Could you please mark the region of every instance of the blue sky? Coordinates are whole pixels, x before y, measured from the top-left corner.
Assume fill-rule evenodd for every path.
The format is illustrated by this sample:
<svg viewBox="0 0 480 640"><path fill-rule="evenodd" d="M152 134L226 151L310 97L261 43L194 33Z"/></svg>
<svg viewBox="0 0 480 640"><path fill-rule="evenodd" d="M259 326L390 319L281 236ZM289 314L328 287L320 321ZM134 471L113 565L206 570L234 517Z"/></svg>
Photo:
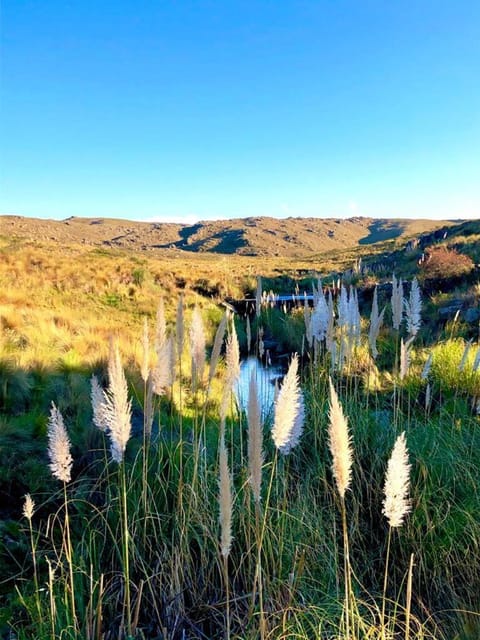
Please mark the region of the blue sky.
<svg viewBox="0 0 480 640"><path fill-rule="evenodd" d="M149 220L185 220L260 215L281 216L480 217L480 1L406 0L401 1L339 0L203 1L1 0L0 212L42 217L102 216Z"/></svg>

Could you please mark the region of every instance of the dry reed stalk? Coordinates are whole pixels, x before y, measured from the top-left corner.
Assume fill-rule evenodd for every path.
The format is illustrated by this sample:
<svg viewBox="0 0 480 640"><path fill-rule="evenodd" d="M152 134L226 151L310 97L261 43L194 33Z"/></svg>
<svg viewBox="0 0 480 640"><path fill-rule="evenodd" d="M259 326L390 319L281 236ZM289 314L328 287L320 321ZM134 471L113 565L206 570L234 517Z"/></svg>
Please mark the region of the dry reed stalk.
<svg viewBox="0 0 480 640"><path fill-rule="evenodd" d="M125 449L130 436L131 426L131 401L128 396L128 389L119 351L118 344L111 342L108 366L109 385L107 390L104 395L105 400L104 405L105 422L109 430L109 434L111 441L111 449L112 459L118 463L122 462Z"/></svg>
<svg viewBox="0 0 480 640"><path fill-rule="evenodd" d="M343 411L331 379L329 379L330 398L329 415L329 444L332 455L333 462L332 469L338 492L343 501L346 491L349 487L351 479L351 470L353 455L351 445L351 439L348 430L348 423L343 413Z"/></svg>
<svg viewBox="0 0 480 640"><path fill-rule="evenodd" d="M274 424L272 430L272 438L277 449L284 455L288 455L291 451L299 442L303 429L304 415L305 411L303 397L299 384L298 371L298 356L296 353L292 359L290 365L275 403L275 411Z"/></svg>
<svg viewBox="0 0 480 640"><path fill-rule="evenodd" d="M393 273L392 280L392 294L391 298L392 316L392 325L394 329L399 330L403 317L403 284L401 279L397 280Z"/></svg>
<svg viewBox="0 0 480 640"><path fill-rule="evenodd" d="M217 329L215 336L214 342L210 359L209 378L208 382L210 387L212 381L214 377L220 354L223 342L227 324L227 314L225 313L222 317Z"/></svg>
<svg viewBox="0 0 480 640"><path fill-rule="evenodd" d="M69 482L71 478L71 470L73 461L70 452L70 441L64 423L62 415L53 402L47 427L48 433L48 451L50 462L49 466L53 476L65 483Z"/></svg>
<svg viewBox="0 0 480 640"><path fill-rule="evenodd" d="M206 340L204 326L200 310L197 306L195 306L190 327L190 339L192 363L192 386L195 390L202 381L206 358L205 349Z"/></svg>
<svg viewBox="0 0 480 640"><path fill-rule="evenodd" d="M408 454L406 443L405 432L401 432L396 441L388 464L384 488L385 497L383 503L383 508L382 512L388 520L390 527L394 528L399 527L403 524L404 517L411 509L409 501L407 497L409 488L409 475L411 466L408 461Z"/></svg>
<svg viewBox="0 0 480 640"><path fill-rule="evenodd" d="M258 395L257 383L254 370L252 372L249 384L249 394L247 410L248 426L248 450L249 480L252 490L253 497L255 502L259 503L261 499L261 489L263 458L263 435L261 419L261 410Z"/></svg>
<svg viewBox="0 0 480 640"><path fill-rule="evenodd" d="M412 282L410 292L409 300L404 299L403 303L405 310L408 334L413 338L417 334L421 324L421 309L422 305L421 294L417 279L415 277Z"/></svg>

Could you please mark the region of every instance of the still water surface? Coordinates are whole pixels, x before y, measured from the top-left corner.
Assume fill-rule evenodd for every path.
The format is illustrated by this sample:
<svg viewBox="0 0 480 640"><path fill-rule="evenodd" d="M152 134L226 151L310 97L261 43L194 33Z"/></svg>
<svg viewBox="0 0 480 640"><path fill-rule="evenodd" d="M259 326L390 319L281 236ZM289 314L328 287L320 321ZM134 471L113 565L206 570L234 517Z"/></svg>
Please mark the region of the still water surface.
<svg viewBox="0 0 480 640"><path fill-rule="evenodd" d="M256 378L257 386L263 421L268 417L273 415L273 408L275 388L275 380L281 377L283 374L281 367L275 365L266 367L254 356L250 356L241 363L240 373L240 377L235 390L235 394L241 410L247 410L250 379L253 373Z"/></svg>

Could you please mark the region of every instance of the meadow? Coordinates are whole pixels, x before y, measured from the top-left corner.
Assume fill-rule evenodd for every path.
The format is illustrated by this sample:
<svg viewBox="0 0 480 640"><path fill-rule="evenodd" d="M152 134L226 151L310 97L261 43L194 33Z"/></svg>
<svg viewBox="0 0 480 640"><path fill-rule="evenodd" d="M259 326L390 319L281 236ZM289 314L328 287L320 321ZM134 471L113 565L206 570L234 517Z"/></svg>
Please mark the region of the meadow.
<svg viewBox="0 0 480 640"><path fill-rule="evenodd" d="M333 253L318 260L233 257L145 255L123 250L54 245L2 239L0 274L2 331L0 360L1 630L4 638L112 639L117 638L174 639L473 640L480 637L480 490L480 356L478 323L466 322L464 312L442 316L438 311L454 299L476 310L480 296L474 273L443 290L422 279L416 255L401 259L392 285L391 261L377 255L371 259L384 268L362 272L358 252ZM239 412L234 391L242 357L251 352L267 363L277 354L286 372L277 389L275 406L264 416L256 380L252 378L247 412ZM298 287L298 300L287 308L270 305L261 293ZM249 315L228 313L221 302L246 297L254 298ZM315 296L312 309L301 302L303 290Z"/></svg>

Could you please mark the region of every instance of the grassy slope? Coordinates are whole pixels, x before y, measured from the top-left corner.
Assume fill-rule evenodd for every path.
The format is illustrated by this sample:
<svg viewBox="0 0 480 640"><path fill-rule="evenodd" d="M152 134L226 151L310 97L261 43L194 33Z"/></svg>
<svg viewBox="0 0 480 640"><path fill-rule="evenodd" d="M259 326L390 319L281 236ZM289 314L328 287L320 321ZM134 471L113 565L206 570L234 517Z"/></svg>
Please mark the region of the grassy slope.
<svg viewBox="0 0 480 640"><path fill-rule="evenodd" d="M51 399L60 404L73 431L76 455L86 456L76 463L84 467L91 463L85 452L93 445L87 427L91 415L83 409L90 402L87 374L105 363L110 332L120 334L122 351L131 370L140 363L140 335L143 316L153 319L160 294L166 298L168 322L173 323L177 294L185 293L188 314L196 302L203 307L211 338L219 313L215 304L226 296L238 297L255 286L255 275L260 272L272 286L277 277L303 278L314 271L340 271L363 254L373 252L372 261L381 262L391 259L392 242L373 247L347 248L302 260L229 256L212 261L208 254L147 253L63 242L61 252L57 243L47 239L39 242L3 237L0 258L0 309L2 340L0 446L2 503L13 505L15 516L19 516L20 496L26 491L45 491L45 424ZM401 563L396 574L400 583L408 560L406 548L414 549L420 559L415 581L418 591L426 588L432 575L430 598L445 607L463 604L469 609L477 605L473 594L469 602L459 575L474 578L472 567L477 567L476 530L469 509L475 507L478 493L472 470L476 423L464 396L466 385L455 376L464 345L460 340L449 370L453 383L441 387L443 354L437 362L434 373L438 378L437 411L428 419L429 432L418 400L409 401L424 392L414 380L404 393L404 408L397 428L408 428L417 457L415 464L415 505L418 511L405 533L408 544L396 549ZM300 604L323 597L324 589L335 584L337 568L331 550L338 542L334 535L320 535L324 528L339 525L331 511L335 497L327 483L325 429L325 387L315 374L308 383L310 422L318 428L307 431L304 452L295 459L289 472L291 517L284 514L281 494L274 509L266 554L273 573L287 580L292 566L299 572L305 557L312 565L292 588ZM358 484L363 499L379 502L382 471L380 463L388 454L392 438L377 442L371 432L372 415L358 407L356 395L350 396L346 388L347 413L355 418L357 426ZM189 534L196 545L198 530L213 529L203 551L214 564L211 554L216 525L215 511L216 477L210 478L208 488L211 512L199 514ZM373 574L379 570L379 558L367 555L367 540L356 532L352 541L352 551L361 579L374 585ZM292 633L303 606L292 604L280 581L273 579L269 587L275 606L292 606ZM448 240L474 255L478 248L478 224L459 228L459 235ZM377 516L363 512L359 498L351 501L351 518L363 528ZM410 273L417 270L415 253L408 256L401 251L392 258ZM16 539L15 522L5 521L0 532L3 541ZM203 586L209 597L223 598L214 569L212 591ZM182 571L197 589L195 565L186 563ZM277 526L284 527L285 538L277 559ZM384 530L372 532L371 545L382 544ZM241 562L243 534L237 533L236 559ZM385 405L379 397L378 418L388 412L388 394ZM167 566L158 591L165 589L171 568ZM241 492L242 465L237 462L237 490ZM169 507L166 496L159 495L159 512ZM246 514L240 516L241 526L252 535ZM372 445L377 454L375 469L369 467ZM452 593L445 593L445 575L452 580ZM1 559L10 558L12 551L3 547ZM433 502L440 481L443 488L438 501ZM303 493L298 487L299 478L307 478ZM308 616L302 619L299 628L308 629ZM382 351L392 349L386 335ZM241 629L242 613L240 605L236 614ZM442 512L442 504L449 503L448 514ZM422 551L422 537L429 542ZM462 473L462 486L455 479ZM211 613L218 623L218 611Z"/></svg>

